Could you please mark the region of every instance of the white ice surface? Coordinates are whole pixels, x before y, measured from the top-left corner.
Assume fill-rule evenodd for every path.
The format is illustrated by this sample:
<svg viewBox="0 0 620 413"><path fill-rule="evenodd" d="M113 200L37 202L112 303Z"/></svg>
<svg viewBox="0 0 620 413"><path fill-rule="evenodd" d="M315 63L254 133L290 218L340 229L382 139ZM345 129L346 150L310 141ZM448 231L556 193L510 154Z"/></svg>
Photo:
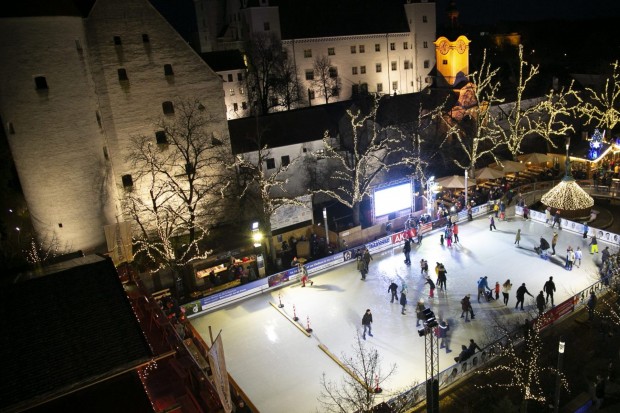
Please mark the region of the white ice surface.
<svg viewBox="0 0 620 413"><path fill-rule="evenodd" d="M536 296L549 276L553 276L557 288L555 303L559 303L598 280L596 265L600 264L600 254L590 255L586 241L578 235L560 230L556 256L547 261L541 259L533 250L541 235L551 242L553 230L542 224L523 221L519 216L505 222L496 220L497 231L489 232L487 217L482 217L472 222L460 224L461 243L450 249L439 246L439 233L426 236L421 247L414 245L411 256L412 266L403 264L402 245L375 255L366 281L362 282L353 262L314 276L314 286L303 288L297 284L255 297L236 305L193 319L192 323L206 340L210 325L215 335L221 330L228 371L262 413L307 412L321 411L317 398L320 393L320 377L324 372L329 379L339 382L345 372L317 347L321 343L342 360L343 354L353 355L353 346L363 313L368 307L373 311L373 335L365 343L376 347L381 357L384 371L392 364L397 364L396 374L382 387L388 392L411 387L412 383L424 381L424 339L418 336L414 308L419 298L423 297L434 312L450 323L451 354L441 350L439 370L450 368L461 346L473 338L483 347L488 337L485 330L493 328L491 317L499 315L508 322L523 322L528 313L514 310L516 289L524 282L532 295ZM490 287L509 278L513 285L508 308L502 304L501 292L499 301L477 303L476 281L483 275L488 276ZM423 257L429 262L429 272L435 281L434 268L436 262L443 262L447 270L447 293L436 291L436 298L428 299L428 287L420 275L419 261ZM401 315L399 303L391 303L387 289L391 279L406 283L409 289L407 315ZM305 327L308 315L313 333L309 339L270 305L269 300L277 304L279 293L286 312L292 316L294 304L297 315ZM584 260L581 267L568 272L563 268L567 245L582 247ZM465 324L460 317L460 298L471 292L476 320ZM520 248L513 245L517 228L522 228ZM526 304L533 308L533 300L526 296Z"/></svg>

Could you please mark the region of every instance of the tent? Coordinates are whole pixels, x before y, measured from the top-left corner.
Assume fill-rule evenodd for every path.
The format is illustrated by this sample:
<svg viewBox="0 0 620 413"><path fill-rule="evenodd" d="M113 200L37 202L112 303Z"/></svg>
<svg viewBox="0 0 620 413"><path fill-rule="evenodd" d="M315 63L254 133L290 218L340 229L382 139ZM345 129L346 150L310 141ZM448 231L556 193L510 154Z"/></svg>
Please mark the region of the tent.
<svg viewBox="0 0 620 413"><path fill-rule="evenodd" d="M435 181L437 184L445 188L456 188L465 189L465 177L457 175L440 178ZM467 187L475 186L476 184L474 179L469 179Z"/></svg>
<svg viewBox="0 0 620 413"><path fill-rule="evenodd" d="M514 161L507 160L503 160L500 165L497 163L492 164L491 167L498 169L504 172L505 173L510 173L523 171L527 168L526 167L523 163Z"/></svg>
<svg viewBox="0 0 620 413"><path fill-rule="evenodd" d="M488 167L484 167L486 168L482 168L475 171L475 177L478 179L486 180L502 178L504 176L504 172L497 169L490 168Z"/></svg>
<svg viewBox="0 0 620 413"><path fill-rule="evenodd" d="M552 157L548 155L540 153L529 153L531 154L526 154L518 156L518 159L523 162L528 163L540 164L552 161Z"/></svg>

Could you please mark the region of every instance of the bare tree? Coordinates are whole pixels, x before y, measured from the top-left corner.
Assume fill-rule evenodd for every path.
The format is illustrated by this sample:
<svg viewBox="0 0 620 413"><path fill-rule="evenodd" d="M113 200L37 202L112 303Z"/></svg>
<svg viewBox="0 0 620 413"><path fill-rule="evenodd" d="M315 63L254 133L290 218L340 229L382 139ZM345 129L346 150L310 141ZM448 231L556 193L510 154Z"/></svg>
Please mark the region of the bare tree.
<svg viewBox="0 0 620 413"><path fill-rule="evenodd" d="M323 140L324 150L320 155L315 152L314 156L327 160L334 168L331 179L335 189L319 189L317 192L326 194L346 206L352 209L354 225L360 225L359 210L360 204L364 198L371 195L372 187L377 181L380 175L396 164L389 163L389 155L400 149L405 138L398 128L391 127L382 128L376 121L378 98L374 98L369 109L363 112L360 108L348 109L347 113L350 129L350 146L342 149L326 130ZM347 139L340 136L341 140Z"/></svg>
<svg viewBox="0 0 620 413"><path fill-rule="evenodd" d="M305 102L303 93L301 91L299 85L299 78L297 68L288 57L283 60L280 68L278 68L277 79L274 93L280 106L288 110L301 106Z"/></svg>
<svg viewBox="0 0 620 413"><path fill-rule="evenodd" d="M558 91L551 90L538 105L538 117L533 118L533 126L537 135L542 136L547 142L549 146L556 147L553 138L559 137L563 137L575 132L573 125L568 122L574 112L578 98L576 91L573 88L572 81L569 86Z"/></svg>
<svg viewBox="0 0 620 413"><path fill-rule="evenodd" d="M585 125L594 124L595 127L601 127L609 131L613 130L620 120L620 63L617 61L611 64L612 70L611 76L607 79L604 87L601 91L597 91L589 87L585 91L586 98L580 100L581 104L578 110L581 117L585 119Z"/></svg>
<svg viewBox="0 0 620 413"><path fill-rule="evenodd" d="M226 205L223 200L233 178L229 171L222 166L230 156L230 146L222 119L210 115L198 100L189 99L175 103L175 116L162 118L156 122L157 131L157 142L153 136L137 136L132 138L131 147L127 159L134 171L134 188L125 194L124 207L127 214L132 217L138 229L138 234L134 239L136 254L145 253L158 268L167 268L177 275L179 268L194 260L205 258L209 252L203 244L209 226L221 221Z"/></svg>
<svg viewBox="0 0 620 413"><path fill-rule="evenodd" d="M324 373L321 379L321 393L318 399L324 411L332 413L346 413L353 412L368 413L372 411L376 401L376 389L381 387L384 382L396 372L395 363L388 367L387 373L382 372L381 358L376 348L369 348L362 339L358 332L353 348L353 355L349 356L345 354L342 355L342 363L348 375L342 377L341 383L337 383L328 379Z"/></svg>
<svg viewBox="0 0 620 413"><path fill-rule="evenodd" d="M331 61L327 56L322 55L315 58L313 65L314 76L312 83L313 88L317 90L319 95L325 99L325 103L327 104L331 98L339 96L341 88L341 81L336 67L332 66Z"/></svg>

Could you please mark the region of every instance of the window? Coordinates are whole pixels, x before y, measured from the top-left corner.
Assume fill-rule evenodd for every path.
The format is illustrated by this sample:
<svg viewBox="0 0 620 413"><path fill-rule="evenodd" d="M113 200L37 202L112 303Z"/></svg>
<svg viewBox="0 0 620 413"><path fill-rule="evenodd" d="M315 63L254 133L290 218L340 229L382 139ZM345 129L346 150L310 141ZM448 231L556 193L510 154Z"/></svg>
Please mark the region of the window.
<svg viewBox="0 0 620 413"><path fill-rule="evenodd" d="M284 167L288 166L290 163L290 156L286 155L281 157L281 166Z"/></svg>
<svg viewBox="0 0 620 413"><path fill-rule="evenodd" d="M240 95L244 95L244 88L242 87L238 89L240 90L239 91Z"/></svg>
<svg viewBox="0 0 620 413"><path fill-rule="evenodd" d="M404 62L404 68L405 70L410 69L410 61L406 60Z"/></svg>
<svg viewBox="0 0 620 413"><path fill-rule="evenodd" d="M239 72L237 74L237 81L243 81L243 73Z"/></svg>
<svg viewBox="0 0 620 413"><path fill-rule="evenodd" d="M123 187L128 188L132 187L133 185L133 180L131 174L127 174L122 176L122 183Z"/></svg>
<svg viewBox="0 0 620 413"><path fill-rule="evenodd" d="M383 91L383 87L382 83L378 83L377 86L377 92L379 92L379 93Z"/></svg>
<svg viewBox="0 0 620 413"><path fill-rule="evenodd" d="M355 54L356 52L356 46L354 45L350 47L351 51L351 54Z"/></svg>
<svg viewBox="0 0 620 413"><path fill-rule="evenodd" d="M173 69L171 64L165 64L164 67L164 72L165 76L170 76L174 75Z"/></svg>
<svg viewBox="0 0 620 413"><path fill-rule="evenodd" d="M310 100L316 99L315 98L315 92L313 90L309 90L308 92L308 96Z"/></svg>
<svg viewBox="0 0 620 413"><path fill-rule="evenodd" d="M165 131L157 131L155 132L156 142L158 144L168 144L168 140Z"/></svg>
<svg viewBox="0 0 620 413"><path fill-rule="evenodd" d="M398 88L398 81L393 81L392 84L392 90L397 90Z"/></svg>
<svg viewBox="0 0 620 413"><path fill-rule="evenodd" d="M147 34L142 34L142 39L143 43L149 43L150 41L149 35Z"/></svg>
<svg viewBox="0 0 620 413"><path fill-rule="evenodd" d="M365 53L365 45L359 45L359 53Z"/></svg>
<svg viewBox="0 0 620 413"><path fill-rule="evenodd" d="M306 69L305 72L305 76L306 80L313 80L314 78L314 71L311 69Z"/></svg>
<svg viewBox="0 0 620 413"><path fill-rule="evenodd" d="M81 54L83 51L82 45L80 40L78 39L76 39L75 42L76 46L76 50Z"/></svg>
<svg viewBox="0 0 620 413"><path fill-rule="evenodd" d="M47 82L45 76L38 76L34 78L36 90L47 90L48 88Z"/></svg>
<svg viewBox="0 0 620 413"><path fill-rule="evenodd" d="M264 31L270 31L270 24L269 22L265 22L263 23L264 29Z"/></svg>
<svg viewBox="0 0 620 413"><path fill-rule="evenodd" d="M423 41L423 48L428 48L428 41Z"/></svg>
<svg viewBox="0 0 620 413"><path fill-rule="evenodd" d="M448 64L448 60L447 59L443 59L442 62L443 65L447 65Z"/></svg>
<svg viewBox="0 0 620 413"><path fill-rule="evenodd" d="M378 73L382 71L382 67L381 63L377 63L376 66L376 72Z"/></svg>
<svg viewBox="0 0 620 413"><path fill-rule="evenodd" d="M358 73L358 68L356 67L352 67L352 73L353 75L357 75Z"/></svg>
<svg viewBox="0 0 620 413"><path fill-rule="evenodd" d="M119 36L114 36L113 39L114 44L117 45L122 45L121 37Z"/></svg>
<svg viewBox="0 0 620 413"><path fill-rule="evenodd" d="M232 82L233 80L233 76L232 74L228 74L227 76L227 80L228 82Z"/></svg>
<svg viewBox="0 0 620 413"><path fill-rule="evenodd" d="M235 94L235 90L234 88L230 88L229 91L230 96L234 96Z"/></svg>
<svg viewBox="0 0 620 413"><path fill-rule="evenodd" d="M333 67L330 67L329 70L329 77L332 78L336 78L338 77L338 73L337 68Z"/></svg>
<svg viewBox="0 0 620 413"><path fill-rule="evenodd" d="M233 109L236 113L238 110L238 105L237 103L233 103Z"/></svg>
<svg viewBox="0 0 620 413"><path fill-rule="evenodd" d="M390 50L394 51L395 49L396 51L395 44L395 43L390 43Z"/></svg>
<svg viewBox="0 0 620 413"><path fill-rule="evenodd" d="M119 82L120 81L128 81L128 77L127 74L126 69L122 68L120 68L117 70Z"/></svg>
<svg viewBox="0 0 620 413"><path fill-rule="evenodd" d="M7 128L9 132L9 134L15 134L15 130L12 122L8 122L7 127Z"/></svg>
<svg viewBox="0 0 620 413"><path fill-rule="evenodd" d="M312 50L310 49L305 49L304 52L304 58L311 58L312 56Z"/></svg>
<svg viewBox="0 0 620 413"><path fill-rule="evenodd" d="M396 61L392 61L391 64L391 70L393 71L397 70L397 63Z"/></svg>
<svg viewBox="0 0 620 413"><path fill-rule="evenodd" d="M409 49L408 44L408 42L403 42L403 48L404 50L408 50Z"/></svg>
<svg viewBox="0 0 620 413"><path fill-rule="evenodd" d="M266 164L266 168L269 169L275 169L275 162L274 158L269 158L265 160Z"/></svg>
<svg viewBox="0 0 620 413"><path fill-rule="evenodd" d="M174 113L174 107L172 102L170 101L166 101L162 103L162 105L163 113L167 115L173 115Z"/></svg>
<svg viewBox="0 0 620 413"><path fill-rule="evenodd" d="M328 48L328 55L332 56L335 55L335 48Z"/></svg>
<svg viewBox="0 0 620 413"><path fill-rule="evenodd" d="M380 44L375 44L375 50L376 52L380 52L381 49Z"/></svg>
<svg viewBox="0 0 620 413"><path fill-rule="evenodd" d="M428 21L427 16L425 15L423 15L422 18L423 23L427 23Z"/></svg>
<svg viewBox="0 0 620 413"><path fill-rule="evenodd" d="M429 60L425 60L424 63L424 68L429 68L430 63Z"/></svg>
<svg viewBox="0 0 620 413"><path fill-rule="evenodd" d="M360 72L361 74L365 74L366 72L366 67L364 66L360 66Z"/></svg>
<svg viewBox="0 0 620 413"><path fill-rule="evenodd" d="M243 101L245 102L242 102L242 108L243 110L247 110L247 102Z"/></svg>

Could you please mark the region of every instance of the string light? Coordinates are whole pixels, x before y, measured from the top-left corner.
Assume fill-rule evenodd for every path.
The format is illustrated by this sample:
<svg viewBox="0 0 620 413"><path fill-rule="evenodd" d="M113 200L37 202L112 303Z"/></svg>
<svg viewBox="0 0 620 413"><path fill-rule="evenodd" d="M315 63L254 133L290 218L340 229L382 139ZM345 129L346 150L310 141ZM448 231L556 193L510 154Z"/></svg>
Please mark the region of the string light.
<svg viewBox="0 0 620 413"><path fill-rule="evenodd" d="M580 187L574 179L571 178L562 180L561 182L546 193L541 198L541 202L546 205L563 211L574 211L583 210L591 208L594 204L594 199Z"/></svg>

